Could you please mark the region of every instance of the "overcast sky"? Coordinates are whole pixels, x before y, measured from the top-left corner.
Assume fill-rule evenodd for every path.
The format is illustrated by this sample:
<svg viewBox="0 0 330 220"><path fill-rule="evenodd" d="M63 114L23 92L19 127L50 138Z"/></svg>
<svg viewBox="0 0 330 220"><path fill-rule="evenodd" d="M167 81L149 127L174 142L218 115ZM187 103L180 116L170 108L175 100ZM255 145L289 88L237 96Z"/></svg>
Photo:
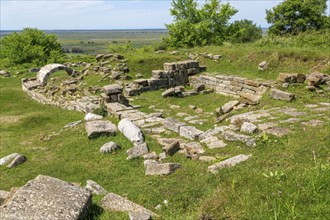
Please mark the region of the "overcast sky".
<svg viewBox="0 0 330 220"><path fill-rule="evenodd" d="M138 29L165 28L164 23L171 23L172 19L169 13L171 5L171 0L128 0L124 1L100 0L91 0L87 1L83 0L0 0L1 15L0 30L19 30L25 27L34 27L45 30L64 29ZM281 0L224 0L221 2L228 2L240 11L231 20L250 19L262 27L269 26L265 20L265 10L270 9L283 1ZM198 1L202 4L206 1Z"/></svg>

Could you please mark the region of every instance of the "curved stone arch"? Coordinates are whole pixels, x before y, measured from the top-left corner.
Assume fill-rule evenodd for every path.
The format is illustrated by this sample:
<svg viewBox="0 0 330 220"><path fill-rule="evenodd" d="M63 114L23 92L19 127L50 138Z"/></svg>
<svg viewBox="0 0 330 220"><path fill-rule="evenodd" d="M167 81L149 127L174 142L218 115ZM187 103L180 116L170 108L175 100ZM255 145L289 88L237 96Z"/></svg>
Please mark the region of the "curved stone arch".
<svg viewBox="0 0 330 220"><path fill-rule="evenodd" d="M43 86L47 84L47 80L50 75L57 71L64 70L70 75L72 75L74 72L74 70L68 67L61 64L48 64L40 69L40 70L37 74L37 80L41 82Z"/></svg>

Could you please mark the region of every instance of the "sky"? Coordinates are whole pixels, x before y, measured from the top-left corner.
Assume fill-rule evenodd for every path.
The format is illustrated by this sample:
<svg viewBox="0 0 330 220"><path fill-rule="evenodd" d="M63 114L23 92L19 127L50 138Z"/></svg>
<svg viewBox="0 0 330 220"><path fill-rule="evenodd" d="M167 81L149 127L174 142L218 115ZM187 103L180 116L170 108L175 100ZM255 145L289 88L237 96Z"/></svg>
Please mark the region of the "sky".
<svg viewBox="0 0 330 220"><path fill-rule="evenodd" d="M124 1L102 0L6 0L0 0L0 30L21 30L22 28L29 27L46 30L87 29L142 29L165 28L165 24L173 22L169 12L171 5L171 0L128 0ZM264 27L268 27L265 17L265 10L270 9L284 0L221 0L222 4L228 2L239 11L232 19L231 21L243 19L248 19L253 21L259 26ZM198 1L202 4L206 1Z"/></svg>

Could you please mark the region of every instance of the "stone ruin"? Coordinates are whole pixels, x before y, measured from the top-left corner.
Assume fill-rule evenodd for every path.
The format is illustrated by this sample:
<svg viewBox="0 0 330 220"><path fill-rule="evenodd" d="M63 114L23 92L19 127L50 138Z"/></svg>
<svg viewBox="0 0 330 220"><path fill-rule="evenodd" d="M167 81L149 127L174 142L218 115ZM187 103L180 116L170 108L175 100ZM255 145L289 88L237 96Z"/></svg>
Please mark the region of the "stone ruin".
<svg viewBox="0 0 330 220"><path fill-rule="evenodd" d="M148 79L138 79L128 84L112 84L103 87L100 97L95 97L93 102L88 98L83 109L78 107L79 100L64 101L57 105L65 108L88 112L103 104L109 113L119 119L118 130L133 143L133 147L127 150L127 159L144 158L145 175L169 175L183 166L175 163L162 163L164 159L178 153L182 154L189 158L209 162L216 161L215 157L205 155L204 146L210 149L216 149L226 147L228 142L234 141L249 147L256 147L258 135L262 133L269 134L281 137L290 133L290 129L282 127L286 125L301 121L301 126L317 126L324 123L316 118L324 116L324 112L330 111L330 103L319 103L319 105L306 105L306 111L301 112L294 108L285 107L260 110L239 114L233 114L235 110L243 108L250 104L258 104L263 95L269 90L271 98L288 101L292 101L295 96L290 93L274 88L279 85L275 82L266 82L234 76L228 76L205 73L195 76L195 74L205 71L206 67L201 67L197 61L189 60L173 63L165 63L163 70L152 70L152 77ZM216 124L226 119L230 125L215 126L205 132L192 126L192 121L186 120L189 124L173 118L166 118L159 112L147 114L130 105L127 96L135 96L147 91L169 88L173 88L176 95L176 90L188 84L199 92L205 89L209 91L239 99L231 101L216 109ZM59 68L58 64L52 64L48 66L49 74L38 73L37 78L23 80L23 90L36 100L46 104L54 104L54 100L50 100L39 91L44 87L48 76ZM129 211L131 216L135 216L134 211L139 210L149 218L154 213L115 194L108 194L102 201L103 208L114 211ZM327 75L314 73L307 76L296 74L286 74L280 73L278 80L284 83L301 83L305 82L310 86L317 87L322 84L329 84L330 79ZM116 135L117 127L109 121L96 120L86 122L86 129L89 138L96 138L101 135ZM209 166L207 170L212 173L217 173L219 169L234 166L249 159L252 155L240 154ZM163 153L150 152L147 144L144 140L143 134L149 134L155 138L162 147ZM113 142L108 142L101 147L100 152L105 153L121 149ZM97 58L100 66L95 69L105 71L108 57L100 54ZM284 120L276 120L279 113L292 117ZM161 138L161 134L174 135L179 138ZM307 121L303 117L311 114L314 118ZM89 66L83 70L83 74L90 74L88 68L93 68ZM70 74L71 71L60 66ZM94 103L91 107L86 103ZM191 119L196 117L191 115Z"/></svg>
<svg viewBox="0 0 330 220"><path fill-rule="evenodd" d="M206 67L199 66L199 62L192 60L185 61L170 63L164 63L164 67L163 70L152 70L152 77L148 79L139 79L135 80L131 83L126 86L125 91L128 96L133 96L138 95L144 92L157 90L165 88L173 87L178 86L183 86L189 83L189 76L197 74L206 70Z"/></svg>

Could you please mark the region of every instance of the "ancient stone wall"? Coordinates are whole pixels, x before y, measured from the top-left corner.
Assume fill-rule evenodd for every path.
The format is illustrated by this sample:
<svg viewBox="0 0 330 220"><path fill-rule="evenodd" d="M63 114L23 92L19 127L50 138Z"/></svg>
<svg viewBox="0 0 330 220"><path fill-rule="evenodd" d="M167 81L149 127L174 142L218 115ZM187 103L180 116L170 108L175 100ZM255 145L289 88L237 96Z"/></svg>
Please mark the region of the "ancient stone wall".
<svg viewBox="0 0 330 220"><path fill-rule="evenodd" d="M261 95L264 94L271 85L269 83L252 80L247 79L242 77L234 76L217 75L211 74L204 74L202 75L189 77L189 83L193 86L199 84L204 84L207 88L214 89L215 92L219 94L230 96L237 98L242 97L249 99L248 97L252 98L255 97L260 98Z"/></svg>
<svg viewBox="0 0 330 220"><path fill-rule="evenodd" d="M205 71L206 68L200 66L198 61L190 60L186 60L188 61L184 61L173 63L164 63L164 70L152 70L152 77L148 79L139 79L134 81L128 85L125 89L127 96L134 96L142 93L148 91L152 91L164 88L172 87L181 85L185 85L189 82L189 77L198 73Z"/></svg>

